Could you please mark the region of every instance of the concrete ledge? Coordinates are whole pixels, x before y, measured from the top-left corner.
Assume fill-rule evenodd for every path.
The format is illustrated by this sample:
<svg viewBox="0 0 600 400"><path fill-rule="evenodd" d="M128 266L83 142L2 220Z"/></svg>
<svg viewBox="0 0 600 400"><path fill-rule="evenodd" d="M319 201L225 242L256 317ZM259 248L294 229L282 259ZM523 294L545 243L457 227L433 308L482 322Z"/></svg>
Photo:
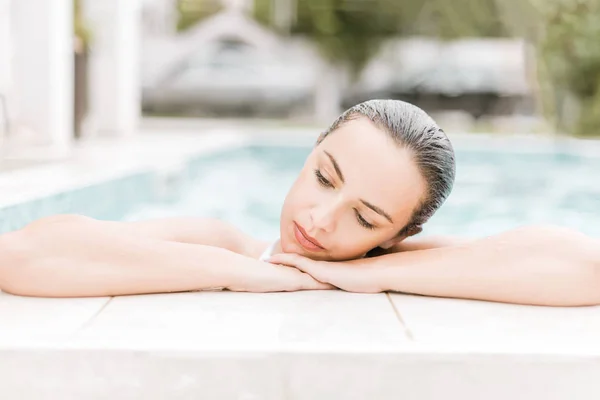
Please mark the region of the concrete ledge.
<svg viewBox="0 0 600 400"><path fill-rule="evenodd" d="M42 399L48 390L60 399L117 398L319 399L323 398L364 399L436 399L459 396L464 399L542 398L546 399L593 398L600 396L600 345L582 345L578 336L555 336L552 331L574 321L566 309L517 306L443 299L428 304L429 298L402 295L398 302L399 320L386 294L369 295L330 291L267 294L208 292L122 297L110 299L27 299L0 293L0 311L5 322L0 344L0 391L8 398ZM599 307L569 309L596 332L600 314ZM478 331L477 324L488 325L485 319L499 321L496 330ZM518 332L512 334L505 328L519 326ZM425 316L414 319L414 310ZM457 339L458 330L467 340ZM474 316L472 305L481 313ZM9 312L20 317L6 318Z"/></svg>

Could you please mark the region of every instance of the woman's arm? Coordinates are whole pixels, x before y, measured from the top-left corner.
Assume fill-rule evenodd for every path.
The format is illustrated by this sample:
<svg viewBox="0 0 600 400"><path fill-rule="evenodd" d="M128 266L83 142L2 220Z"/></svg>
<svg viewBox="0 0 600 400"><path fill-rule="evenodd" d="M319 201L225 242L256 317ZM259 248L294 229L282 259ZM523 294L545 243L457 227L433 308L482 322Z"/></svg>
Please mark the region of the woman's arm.
<svg viewBox="0 0 600 400"><path fill-rule="evenodd" d="M185 291L222 287L239 291L285 291L309 289L325 289L329 287L292 268L283 269L224 249L211 246L180 243L134 234L120 223L99 221L83 217L64 216L34 223L21 230L0 236L0 289L10 293L29 296L60 297L104 296Z"/></svg>
<svg viewBox="0 0 600 400"><path fill-rule="evenodd" d="M570 230L553 227L529 227L514 230L498 235L457 246L385 256L372 262L381 266L383 289L387 290L447 297L457 297L526 304L551 305L583 305L600 303L600 241Z"/></svg>
<svg viewBox="0 0 600 400"><path fill-rule="evenodd" d="M370 254L373 256L378 256L408 251L427 250L460 245L473 241L466 238L455 236L426 236L424 237L412 237L408 238L388 249L377 249Z"/></svg>
<svg viewBox="0 0 600 400"><path fill-rule="evenodd" d="M294 266L320 280L346 290L371 292L393 291L433 296L474 299L513 303L558 306L571 306L600 304L600 241L570 230L553 227L526 227L461 245L428 250L396 253L383 256L340 263L317 262L289 254L275 255L270 262Z"/></svg>
<svg viewBox="0 0 600 400"><path fill-rule="evenodd" d="M236 227L229 223L217 219L196 217L172 217L122 223L115 223L135 235L144 236L156 239L183 243L198 244L223 248L250 257L257 258L266 245L244 233Z"/></svg>

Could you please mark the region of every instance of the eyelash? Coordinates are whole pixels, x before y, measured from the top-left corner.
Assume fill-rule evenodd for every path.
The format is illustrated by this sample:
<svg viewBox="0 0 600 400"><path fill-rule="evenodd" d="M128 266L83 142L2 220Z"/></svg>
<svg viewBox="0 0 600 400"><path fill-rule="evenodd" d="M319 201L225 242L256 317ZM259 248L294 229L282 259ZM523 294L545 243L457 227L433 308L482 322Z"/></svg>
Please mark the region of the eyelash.
<svg viewBox="0 0 600 400"><path fill-rule="evenodd" d="M375 229L375 226L366 221L360 214L358 211L359 210L354 209L357 219L360 225L367 229L371 230Z"/></svg>
<svg viewBox="0 0 600 400"><path fill-rule="evenodd" d="M329 188L333 188L333 184L323 176L319 169L315 169L314 172L317 179L321 186Z"/></svg>
<svg viewBox="0 0 600 400"><path fill-rule="evenodd" d="M326 178L322 174L319 169L315 169L314 172L316 178L320 185L326 188L334 188L333 184ZM354 209L357 220L360 225L367 229L374 230L375 226L364 219L358 211L357 209Z"/></svg>

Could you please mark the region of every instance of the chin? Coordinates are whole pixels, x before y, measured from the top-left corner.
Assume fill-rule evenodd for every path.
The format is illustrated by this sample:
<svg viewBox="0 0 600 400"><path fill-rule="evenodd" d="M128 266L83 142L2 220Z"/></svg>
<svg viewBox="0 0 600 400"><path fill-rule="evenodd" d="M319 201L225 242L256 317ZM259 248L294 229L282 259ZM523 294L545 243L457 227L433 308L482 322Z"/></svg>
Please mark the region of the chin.
<svg viewBox="0 0 600 400"><path fill-rule="evenodd" d="M340 262L345 261L349 261L359 259L364 257L365 256L360 254L358 255L337 255L339 256L327 254L323 254L323 256L322 260L327 261L338 261Z"/></svg>
<svg viewBox="0 0 600 400"><path fill-rule="evenodd" d="M280 236L280 244L281 250L285 253L293 253L303 255L305 255L305 253L301 247L297 244L296 244L294 240L290 239L289 234L286 232Z"/></svg>
<svg viewBox="0 0 600 400"><path fill-rule="evenodd" d="M280 244L281 250L285 253L297 253L297 249L293 246L293 242L291 246L290 240L289 242L285 236L281 236L280 240Z"/></svg>

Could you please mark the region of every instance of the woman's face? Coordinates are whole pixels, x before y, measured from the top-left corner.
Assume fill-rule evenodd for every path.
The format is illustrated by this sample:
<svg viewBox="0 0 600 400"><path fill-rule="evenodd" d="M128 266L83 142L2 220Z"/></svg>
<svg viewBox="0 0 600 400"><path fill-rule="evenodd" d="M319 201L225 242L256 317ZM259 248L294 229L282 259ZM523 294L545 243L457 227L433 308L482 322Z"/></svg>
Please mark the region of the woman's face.
<svg viewBox="0 0 600 400"><path fill-rule="evenodd" d="M386 247L402 239L397 237L398 232L407 224L425 192L426 185L409 151L396 144L390 137L365 117L346 122L317 145L309 155L301 172L287 195L282 211L280 223L281 247L284 252L296 253L318 260L343 260L361 257L370 250L379 246Z"/></svg>

